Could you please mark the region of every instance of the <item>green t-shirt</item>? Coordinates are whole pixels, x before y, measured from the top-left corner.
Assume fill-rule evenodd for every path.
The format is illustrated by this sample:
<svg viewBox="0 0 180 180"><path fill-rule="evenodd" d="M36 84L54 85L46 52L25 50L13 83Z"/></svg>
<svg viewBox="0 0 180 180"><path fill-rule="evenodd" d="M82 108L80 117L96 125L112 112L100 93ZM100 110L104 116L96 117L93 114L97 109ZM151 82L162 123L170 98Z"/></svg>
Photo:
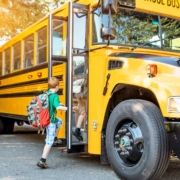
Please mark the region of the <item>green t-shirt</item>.
<svg viewBox="0 0 180 180"><path fill-rule="evenodd" d="M57 113L56 109L58 106L62 106L61 105L59 101L59 96L57 94L53 93L54 94L50 94L49 97L49 110L51 119L51 123L57 123L58 121L58 119L56 117L56 113ZM50 90L48 90L48 92L53 92Z"/></svg>

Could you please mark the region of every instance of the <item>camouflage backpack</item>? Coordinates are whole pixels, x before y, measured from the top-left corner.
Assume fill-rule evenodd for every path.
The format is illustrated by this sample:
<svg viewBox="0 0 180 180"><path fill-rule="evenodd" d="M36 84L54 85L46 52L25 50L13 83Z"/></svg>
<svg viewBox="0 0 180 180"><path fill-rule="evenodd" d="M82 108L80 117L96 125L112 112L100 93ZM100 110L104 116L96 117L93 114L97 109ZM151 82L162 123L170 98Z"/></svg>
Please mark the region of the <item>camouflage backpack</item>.
<svg viewBox="0 0 180 180"><path fill-rule="evenodd" d="M49 95L52 93L45 92L41 94L32 99L30 103L27 107L28 120L30 124L34 127L36 127L40 130L43 130L46 126L50 124L49 106Z"/></svg>

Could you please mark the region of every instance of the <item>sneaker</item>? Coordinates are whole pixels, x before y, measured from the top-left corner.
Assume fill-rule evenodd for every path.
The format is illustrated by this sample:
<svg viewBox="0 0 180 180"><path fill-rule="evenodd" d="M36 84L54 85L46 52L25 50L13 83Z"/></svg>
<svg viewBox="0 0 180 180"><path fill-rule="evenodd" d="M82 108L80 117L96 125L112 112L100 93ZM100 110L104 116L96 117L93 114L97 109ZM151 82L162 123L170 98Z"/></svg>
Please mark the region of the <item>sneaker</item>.
<svg viewBox="0 0 180 180"><path fill-rule="evenodd" d="M83 141L83 136L82 138L81 132L80 132L75 131L71 133L80 141Z"/></svg>
<svg viewBox="0 0 180 180"><path fill-rule="evenodd" d="M54 139L53 146L63 145L62 144L62 140L58 139L57 139L55 141Z"/></svg>
<svg viewBox="0 0 180 180"><path fill-rule="evenodd" d="M48 168L48 164L47 166L46 162L42 162L40 159L37 164L37 166L41 167L42 168Z"/></svg>

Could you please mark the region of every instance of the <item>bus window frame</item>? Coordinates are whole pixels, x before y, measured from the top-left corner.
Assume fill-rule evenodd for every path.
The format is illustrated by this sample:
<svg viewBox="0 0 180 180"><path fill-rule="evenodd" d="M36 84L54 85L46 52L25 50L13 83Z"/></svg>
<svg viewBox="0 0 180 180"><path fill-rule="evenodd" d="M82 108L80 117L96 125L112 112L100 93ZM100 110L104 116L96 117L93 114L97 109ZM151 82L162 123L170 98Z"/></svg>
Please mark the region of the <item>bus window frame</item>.
<svg viewBox="0 0 180 180"><path fill-rule="evenodd" d="M12 49L11 46L7 48L4 50L4 54L3 58L4 56L3 61L4 67L3 65L4 70L3 71L3 75L7 75L11 73L11 59L12 55L11 57L12 53ZM9 70L8 68L9 72L7 74L6 72L6 60L7 62L9 62ZM6 53L9 49L9 60L8 61L6 59Z"/></svg>
<svg viewBox="0 0 180 180"><path fill-rule="evenodd" d="M65 33L65 35L63 34L61 35L65 37L65 41L64 45L65 43L65 48L63 46L63 42L62 43L62 50L65 49L65 55L66 56L60 55L54 55L53 53L54 45L53 38L53 34L52 37L52 56L54 57L58 56L59 57L65 58L66 57L67 59L67 33L68 35L67 29L68 23L67 25L67 20L65 19L66 20L62 19L52 19L52 22L53 24L53 20L57 20L61 22L62 24L59 25L54 27L52 25L52 33L54 33L54 31L60 27L62 27L62 33L66 32ZM66 25L63 24L66 23ZM62 37L62 42L63 40L63 39Z"/></svg>
<svg viewBox="0 0 180 180"><path fill-rule="evenodd" d="M21 45L21 41L18 41L18 42L12 45L12 64L11 62L12 66L11 69L12 67L12 72L15 71L17 71L21 69L21 47L22 49ZM19 45L20 47L20 49L19 56L14 57L15 47ZM20 58L19 63L19 68L18 69L14 69L15 60L18 58Z"/></svg>
<svg viewBox="0 0 180 180"><path fill-rule="evenodd" d="M23 56L22 54L23 60L23 68L22 69L28 68L31 66L27 66L26 59L27 58L26 55L31 54L33 54L34 57L34 44L35 42L34 33L32 33L27 36L28 37L23 38L22 43L23 41ZM25 49L25 44L26 40L29 40L27 39L31 37L32 35L33 39L33 49L26 52Z"/></svg>
<svg viewBox="0 0 180 180"><path fill-rule="evenodd" d="M47 50L48 36L47 38L48 34L47 30L48 30L47 26L48 25L44 26L39 29L35 32L35 38L36 36L35 41L36 41L35 44L36 42L36 47L35 51L36 57L35 55L36 59L35 61L36 65L46 62L47 62ZM46 42L43 46L39 47L38 46L38 33L46 29L46 37L45 35L46 39ZM43 49L44 47L46 50L45 49L46 53L45 51L46 58L45 56L45 61L39 63L39 50Z"/></svg>

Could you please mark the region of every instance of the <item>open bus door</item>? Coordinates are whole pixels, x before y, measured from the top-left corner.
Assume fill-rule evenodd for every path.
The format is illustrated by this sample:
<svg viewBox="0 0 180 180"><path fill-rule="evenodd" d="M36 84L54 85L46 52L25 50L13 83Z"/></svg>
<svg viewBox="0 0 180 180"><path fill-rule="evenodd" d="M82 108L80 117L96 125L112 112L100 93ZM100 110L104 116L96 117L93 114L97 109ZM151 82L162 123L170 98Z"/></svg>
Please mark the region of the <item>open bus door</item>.
<svg viewBox="0 0 180 180"><path fill-rule="evenodd" d="M66 105L66 85L67 79L66 74L67 70L67 60L68 62L67 53L67 42L66 44L67 38L67 27L68 19L66 18L57 16L50 14L48 18L48 79L53 76L57 77L58 78L60 83L59 87L59 91L56 93L61 96L60 101L60 102ZM63 141L62 146L67 144L66 143L66 133L65 112L58 112L57 116L59 116L63 119L63 123L58 134L58 138L59 138Z"/></svg>
<svg viewBox="0 0 180 180"><path fill-rule="evenodd" d="M68 52L67 75L67 81L68 79L67 88L67 103L68 107L67 116L67 153L79 152L83 152L87 151L88 137L87 126L88 128L88 94L88 85L87 81L88 75L88 45L89 27L88 29L89 23L89 7L84 5L69 2L68 28ZM77 126L79 123L81 134L84 139L80 141L72 134ZM83 123L79 122L78 117L82 112L84 116ZM78 106L80 109L75 112L71 109L75 106ZM87 94L81 98L79 96L82 92ZM86 81L86 88L84 85ZM83 83L83 88L81 87Z"/></svg>

